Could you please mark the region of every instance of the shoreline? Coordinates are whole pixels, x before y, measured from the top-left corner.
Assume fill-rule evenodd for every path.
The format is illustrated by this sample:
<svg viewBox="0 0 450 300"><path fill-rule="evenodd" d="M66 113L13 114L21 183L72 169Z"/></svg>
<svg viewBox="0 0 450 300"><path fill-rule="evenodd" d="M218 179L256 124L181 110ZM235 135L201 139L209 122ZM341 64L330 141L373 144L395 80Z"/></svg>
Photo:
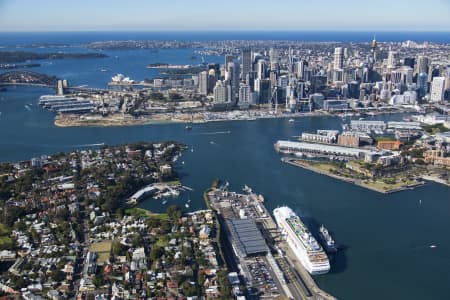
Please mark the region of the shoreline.
<svg viewBox="0 0 450 300"><path fill-rule="evenodd" d="M417 182L416 184L408 185L403 186L395 188L383 190L367 184L358 179L349 178L337 175L320 169L298 159L284 157L280 159L282 162L314 172L323 175L349 183L353 184L360 187L384 194L390 194L407 190L411 190L425 184L424 182Z"/></svg>
<svg viewBox="0 0 450 300"><path fill-rule="evenodd" d="M113 114L105 117L99 114L88 115L66 114L55 115L54 125L58 127L108 127L131 126L170 124L178 124L187 123L196 124L214 122L247 121L252 121L262 119L291 119L310 117L322 117L345 118L354 116L358 116L359 113L353 111L353 115L337 114L321 111L297 113L273 113L263 110L255 110L243 111L235 110L237 111L217 112L206 111L193 113L156 113L152 115L135 117L128 114ZM382 115L401 114L406 112L400 111L393 112L391 111L379 112L375 115ZM243 115L235 115L241 113Z"/></svg>
<svg viewBox="0 0 450 300"><path fill-rule="evenodd" d="M147 117L134 117L130 115L115 114L105 117L98 115L87 116L70 114L62 115L57 115L54 120L54 125L58 127L107 127L130 126L169 124L181 124L185 123L198 124L213 122L247 121L252 121L260 119L280 119L293 118L316 117L339 117L339 116L321 112L315 112L313 113L294 113L289 114L248 116L249 117L228 117L207 119L205 113L197 113L192 119L192 115L184 113L178 114L157 114Z"/></svg>

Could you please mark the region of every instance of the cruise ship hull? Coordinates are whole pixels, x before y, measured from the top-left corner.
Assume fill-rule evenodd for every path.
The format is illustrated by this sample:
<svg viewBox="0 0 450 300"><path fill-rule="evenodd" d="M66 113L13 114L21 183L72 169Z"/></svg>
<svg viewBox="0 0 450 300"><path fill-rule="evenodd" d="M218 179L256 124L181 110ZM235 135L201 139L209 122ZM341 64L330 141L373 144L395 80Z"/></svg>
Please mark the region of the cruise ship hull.
<svg viewBox="0 0 450 300"><path fill-rule="evenodd" d="M330 269L330 264L327 256L322 248L312 236L301 221L299 217L294 214L292 210L286 207L274 209L274 216L278 226L281 230L290 248L300 262L311 275L319 275L328 273ZM295 222L295 226L291 225ZM300 231L303 234L299 234Z"/></svg>

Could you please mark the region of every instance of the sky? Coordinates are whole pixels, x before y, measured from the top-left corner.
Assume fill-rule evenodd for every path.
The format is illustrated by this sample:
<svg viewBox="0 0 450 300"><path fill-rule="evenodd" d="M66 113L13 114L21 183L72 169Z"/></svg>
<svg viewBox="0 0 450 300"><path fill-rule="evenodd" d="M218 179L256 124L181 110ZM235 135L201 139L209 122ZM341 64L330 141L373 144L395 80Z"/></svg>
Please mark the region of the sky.
<svg viewBox="0 0 450 300"><path fill-rule="evenodd" d="M210 0L66 0L0 0L0 31L128 31L132 30L153 31L169 31L190 30L207 31L222 30L226 31L279 30L376 30L397 31L403 30L438 31L450 31L450 0L377 0L373 1L359 0Z"/></svg>

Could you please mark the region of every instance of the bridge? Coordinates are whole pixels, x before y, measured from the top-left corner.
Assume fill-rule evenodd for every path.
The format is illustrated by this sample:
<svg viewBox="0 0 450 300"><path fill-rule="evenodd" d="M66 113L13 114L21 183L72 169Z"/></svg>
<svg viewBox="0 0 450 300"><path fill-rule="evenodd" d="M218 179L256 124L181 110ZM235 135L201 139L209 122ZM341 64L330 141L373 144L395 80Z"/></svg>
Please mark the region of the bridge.
<svg viewBox="0 0 450 300"><path fill-rule="evenodd" d="M55 88L57 84L57 80L58 80L55 76L51 76L44 74L28 71L13 71L0 74L0 85L9 85L32 86L37 86L50 87Z"/></svg>

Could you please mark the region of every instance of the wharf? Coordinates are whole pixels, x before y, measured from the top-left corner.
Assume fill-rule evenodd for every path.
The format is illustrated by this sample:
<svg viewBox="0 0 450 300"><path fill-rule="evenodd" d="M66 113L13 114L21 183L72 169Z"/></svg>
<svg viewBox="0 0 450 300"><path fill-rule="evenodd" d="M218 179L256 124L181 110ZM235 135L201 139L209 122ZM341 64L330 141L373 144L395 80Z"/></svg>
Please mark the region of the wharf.
<svg viewBox="0 0 450 300"><path fill-rule="evenodd" d="M249 219L255 221L265 240L269 250L267 254L259 256L269 267L282 296L291 299L298 299L311 300L315 299L332 300L336 299L318 287L311 276L297 260L282 237L273 218L260 199L264 199L251 192L243 194L227 191L227 186L221 189L212 189L206 194L207 198L207 202L213 210L222 221L233 219ZM248 266L252 264L252 258L245 258L235 254L236 263L241 266L241 272L245 279L248 275ZM230 239L231 246L236 247ZM241 215L244 210L245 216Z"/></svg>

